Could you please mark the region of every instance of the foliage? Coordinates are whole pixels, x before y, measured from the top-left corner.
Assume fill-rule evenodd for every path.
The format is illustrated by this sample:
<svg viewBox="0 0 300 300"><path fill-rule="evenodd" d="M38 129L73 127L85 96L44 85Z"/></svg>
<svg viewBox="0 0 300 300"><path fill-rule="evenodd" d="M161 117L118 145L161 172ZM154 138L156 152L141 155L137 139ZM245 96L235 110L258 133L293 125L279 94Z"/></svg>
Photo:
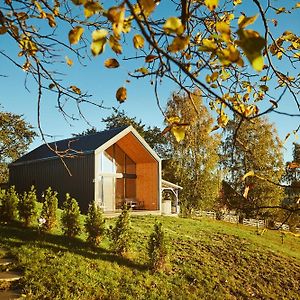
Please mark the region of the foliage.
<svg viewBox="0 0 300 300"><path fill-rule="evenodd" d="M36 190L34 186L31 186L31 188L29 192L24 192L22 196L20 198L18 204L19 215L20 219L24 221L24 223L25 227L29 227L33 222L35 219L37 215L37 201Z"/></svg>
<svg viewBox="0 0 300 300"><path fill-rule="evenodd" d="M162 223L155 223L154 226L154 230L151 234L149 238L148 247L148 251L150 262L150 267L153 271L157 271L162 269L165 267L168 253L167 254L167 250L165 236L164 232L162 228Z"/></svg>
<svg viewBox="0 0 300 300"><path fill-rule="evenodd" d="M85 222L85 229L88 235L87 240L90 244L96 247L99 246L105 234L106 229L105 226L105 220L103 217L102 209L99 207L94 203L92 203L89 207L87 216Z"/></svg>
<svg viewBox="0 0 300 300"><path fill-rule="evenodd" d="M262 206L275 206L280 204L283 197L283 188L277 185L280 183L281 177L284 171L282 149L282 144L273 125L265 118L257 118L248 123L237 116L234 121L230 121L225 133L225 139L222 148L222 154L221 163L223 167L222 171L224 178L230 186L244 200L241 204L231 202L231 199L225 195L227 207L233 209L235 208L243 211L250 215L255 213L255 208Z"/></svg>
<svg viewBox="0 0 300 300"><path fill-rule="evenodd" d="M14 186L11 186L8 190L4 191L1 192L1 199L0 216L0 220L6 222L11 222L17 219L18 215L18 207L19 197L16 191Z"/></svg>
<svg viewBox="0 0 300 300"><path fill-rule="evenodd" d="M181 202L180 205L189 212L193 209L206 208L211 208L216 199L218 194L218 174L217 170L218 156L217 150L220 143L220 136L211 132L213 128L213 119L202 102L202 98L199 91L198 95L193 97L193 103L187 95L173 94L167 105L166 114L169 121L169 131L173 131L176 136L186 136L179 142L175 138L171 138L171 144L172 158L165 163L163 172L163 176L169 180L177 183L184 188L180 195ZM178 115L178 120L174 123L174 115Z"/></svg>
<svg viewBox="0 0 300 300"><path fill-rule="evenodd" d="M74 237L80 234L82 227L80 219L80 210L77 202L76 199L70 197L70 196L67 192L66 197L66 198L63 204L63 209L62 213L61 218L62 229L65 235L69 237Z"/></svg>
<svg viewBox="0 0 300 300"><path fill-rule="evenodd" d="M42 209L40 218L41 222L41 230L47 232L51 232L49 231L53 230L56 225L57 221L57 212L58 204L57 193L56 191L52 191L51 187L47 187L49 188L44 192L44 196Z"/></svg>
<svg viewBox="0 0 300 300"><path fill-rule="evenodd" d="M16 257L16 267L24 271L24 276L20 282L22 293L32 300L43 299L77 300L88 299L198 299L216 300L233 299L299 299L300 249L299 238L287 234L282 245L281 232L268 230L262 235L256 235L256 228L206 219L196 220L155 216L132 216L132 228L134 236L133 247L136 251L133 260L110 255L108 240L104 240L101 248L93 249L87 246L84 234L78 239L68 240L57 231L52 234L45 234L41 240L36 230L9 226L0 226L0 245L10 251L11 255ZM148 263L147 242L156 220L161 223L169 238L169 257L172 268L167 274L163 272L149 272ZM113 223L114 219L108 219L107 223Z"/></svg>
<svg viewBox="0 0 300 300"><path fill-rule="evenodd" d="M44 91L49 91L57 95L57 105L67 118L75 118L63 110L65 98L74 100L75 104L87 102L102 107L102 103L90 99L88 94L73 83L69 84L61 80L62 72L58 72L59 61L68 67L84 61L88 47L91 56L97 56L106 51L110 57L103 63L108 71L122 64L131 68L128 75L134 78L147 78L154 87L157 102L159 103L158 87L162 81L171 81L191 95L196 88L203 90L203 97L209 102L217 114L217 126L225 127L229 119L228 109L243 117L249 119L274 111L282 113L276 109L291 106L281 103L279 95L287 94L289 103L295 108L296 114L300 112L297 97L299 90L299 77L297 72L299 63L299 35L286 29L287 20L293 19L298 12L300 5L294 1L244 1L240 0L228 1L209 0L201 1L184 0L178 1L132 0L106 2L79 0L59 0L55 1L37 0L30 2L24 0L16 1L7 0L1 7L0 16L0 30L1 38L13 41L20 51L17 57L8 48L0 51L1 56L11 61L14 65L33 77L39 88L38 97L42 97ZM116 90L116 99L120 102L126 101L127 95L126 85L131 84L129 79ZM114 56L124 53L124 62L119 62ZM126 61L134 58L137 65L126 65ZM250 10L254 15L246 15Z"/></svg>
<svg viewBox="0 0 300 300"><path fill-rule="evenodd" d="M31 125L25 121L21 115L17 115L12 113L0 111L0 182L8 182L8 173L7 164L14 160L15 160L25 153L29 145L32 141L36 135Z"/></svg>
<svg viewBox="0 0 300 300"><path fill-rule="evenodd" d="M132 242L132 231L130 219L129 211L126 205L124 205L121 213L118 217L115 226L110 230L111 242L111 247L114 252L115 253L121 256L126 256L130 250Z"/></svg>

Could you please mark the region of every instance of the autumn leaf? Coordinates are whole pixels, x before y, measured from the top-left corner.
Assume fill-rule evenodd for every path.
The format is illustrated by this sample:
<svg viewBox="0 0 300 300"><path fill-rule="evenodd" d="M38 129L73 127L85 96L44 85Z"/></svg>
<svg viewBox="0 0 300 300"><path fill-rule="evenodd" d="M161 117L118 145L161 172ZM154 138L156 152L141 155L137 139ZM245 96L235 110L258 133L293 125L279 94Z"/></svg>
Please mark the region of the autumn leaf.
<svg viewBox="0 0 300 300"><path fill-rule="evenodd" d="M71 86L70 87L74 93L78 94L79 96L81 94L81 90L76 86L73 85Z"/></svg>
<svg viewBox="0 0 300 300"><path fill-rule="evenodd" d="M127 98L127 91L125 87L121 87L117 90L116 94L116 98L119 103L123 103Z"/></svg>
<svg viewBox="0 0 300 300"><path fill-rule="evenodd" d="M182 141L185 137L185 127L179 126L181 127L177 126L173 126L171 129L171 131L175 138L177 142L178 142Z"/></svg>
<svg viewBox="0 0 300 300"><path fill-rule="evenodd" d="M163 27L164 30L166 34L175 33L178 35L181 35L184 31L184 27L180 19L175 17L171 17L167 19Z"/></svg>
<svg viewBox="0 0 300 300"><path fill-rule="evenodd" d="M149 72L147 68L144 67L137 69L134 71L142 73L144 75L148 74Z"/></svg>
<svg viewBox="0 0 300 300"><path fill-rule="evenodd" d="M104 64L106 68L117 68L119 67L119 63L116 59L112 58L107 59L104 63Z"/></svg>
<svg viewBox="0 0 300 300"><path fill-rule="evenodd" d="M139 0L139 2L141 6L142 10L145 15L145 16L149 16L155 9L156 8L156 4L154 0Z"/></svg>
<svg viewBox="0 0 300 300"><path fill-rule="evenodd" d="M252 170L248 172L242 177L242 181L244 181L247 177L251 176L255 176L255 174L253 170Z"/></svg>
<svg viewBox="0 0 300 300"><path fill-rule="evenodd" d="M144 40L143 36L139 35L141 34L136 34L133 38L134 47L137 49L145 47L144 46Z"/></svg>
<svg viewBox="0 0 300 300"><path fill-rule="evenodd" d="M99 12L103 10L103 9L99 2L97 0L96 2L92 1L85 1L84 6L84 14L86 18L88 18Z"/></svg>
<svg viewBox="0 0 300 300"><path fill-rule="evenodd" d="M264 60L261 52L264 47L265 47L266 43L265 39L260 36L256 31L239 29L237 32L238 36L239 36L240 40L236 41L236 42L243 50L245 54L252 66L256 71L260 71L263 69L264 65Z"/></svg>
<svg viewBox="0 0 300 300"><path fill-rule="evenodd" d="M84 30L81 26L77 26L75 27L70 31L68 37L69 35L69 40L70 44L77 44L79 41L84 31Z"/></svg>
<svg viewBox="0 0 300 300"><path fill-rule="evenodd" d="M7 28L3 26L0 26L0 35L2 35L6 33L7 32Z"/></svg>
<svg viewBox="0 0 300 300"><path fill-rule="evenodd" d="M216 30L221 33L222 37L225 41L229 41L230 39L230 34L231 32L229 24L228 24L225 22L217 22L216 25Z"/></svg>
<svg viewBox="0 0 300 300"><path fill-rule="evenodd" d="M171 44L171 45L168 46L168 51L175 53L176 52L181 51L187 48L190 40L188 36L184 37L185 36L178 36L174 38Z"/></svg>
<svg viewBox="0 0 300 300"><path fill-rule="evenodd" d="M125 19L125 5L123 4L119 6L117 6L111 7L108 11L106 15L109 20L112 24L113 31L115 36L118 38L123 30L123 27Z"/></svg>
<svg viewBox="0 0 300 300"><path fill-rule="evenodd" d="M109 38L109 44L112 50L117 54L121 54L122 52L122 47L118 39L116 38L112 35Z"/></svg>
<svg viewBox="0 0 300 300"><path fill-rule="evenodd" d="M101 30L97 30L93 31L92 36L91 51L94 56L96 56L104 52L106 41L107 41L106 37L108 34L107 30L103 29L99 29Z"/></svg>
<svg viewBox="0 0 300 300"><path fill-rule="evenodd" d="M241 15L238 20L238 25L240 29L243 28L244 28L249 25L253 24L257 18L257 15L250 17L246 17L245 15Z"/></svg>
<svg viewBox="0 0 300 300"><path fill-rule="evenodd" d="M215 10L218 5L218 2L220 1L216 0L205 0L205 4L208 8L208 9L212 11Z"/></svg>
<svg viewBox="0 0 300 300"><path fill-rule="evenodd" d="M73 65L73 61L69 58L67 57L69 56L65 56L65 60L67 64L67 65L71 67Z"/></svg>
<svg viewBox="0 0 300 300"><path fill-rule="evenodd" d="M145 62L149 63L154 61L154 60L158 58L158 56L154 55L148 55L147 57L146 55Z"/></svg>

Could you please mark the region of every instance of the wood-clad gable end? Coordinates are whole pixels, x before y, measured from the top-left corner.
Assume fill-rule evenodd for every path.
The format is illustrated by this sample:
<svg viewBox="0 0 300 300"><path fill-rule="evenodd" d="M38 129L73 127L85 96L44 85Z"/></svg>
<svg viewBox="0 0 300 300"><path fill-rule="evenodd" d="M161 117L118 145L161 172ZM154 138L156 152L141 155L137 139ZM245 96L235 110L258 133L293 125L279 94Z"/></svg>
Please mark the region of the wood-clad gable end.
<svg viewBox="0 0 300 300"><path fill-rule="evenodd" d="M146 210L159 210L159 195L160 191L159 182L159 164L157 160L147 150L138 140L131 132L118 141L117 144L136 164L136 197L139 202L143 204L143 208Z"/></svg>
<svg viewBox="0 0 300 300"><path fill-rule="evenodd" d="M16 186L18 192L29 190L31 185L35 185L40 198L42 192L50 186L59 193L59 202L62 203L65 198L65 194L68 193L78 201L82 212L86 212L88 208L88 204L92 202L94 198L94 185L93 181L94 177L94 154L92 153L69 158L64 160L71 173L71 177L60 159L55 157L55 158L39 160L14 165L10 165L10 184Z"/></svg>

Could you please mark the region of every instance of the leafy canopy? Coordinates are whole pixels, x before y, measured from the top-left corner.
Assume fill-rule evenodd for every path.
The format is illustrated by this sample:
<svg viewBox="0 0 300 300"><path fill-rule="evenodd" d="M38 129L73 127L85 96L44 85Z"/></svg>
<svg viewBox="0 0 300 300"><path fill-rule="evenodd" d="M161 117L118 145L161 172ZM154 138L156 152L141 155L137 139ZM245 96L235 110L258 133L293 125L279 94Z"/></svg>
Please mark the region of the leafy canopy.
<svg viewBox="0 0 300 300"><path fill-rule="evenodd" d="M191 95L196 88L203 90L202 97L210 103L211 107L217 114L215 127L226 127L229 117L228 110L233 111L243 118L250 119L272 111L282 114L281 99L284 94L289 94L289 101L295 108L291 115L299 115L299 102L297 98L299 91L299 71L300 45L298 33L286 30L286 14L291 18L299 11L300 3L293 1L274 1L211 0L199 1L194 0L168 1L148 0L101 1L93 0L57 0L53 1L43 0L26 1L5 0L0 9L0 38L12 39L19 50L18 58L5 49L0 51L1 57L8 59L34 79L38 86L38 96L40 101L44 89L57 95L57 107L68 118L74 118L65 111L63 100L67 98L75 101L76 105L83 102L93 103L101 107L102 103L90 99L87 93L74 84L68 85L61 81L61 72L57 72L59 61L70 66L87 61L87 55L96 57L106 52L111 56L105 62L103 67L109 69L116 68L134 58L140 67L129 70L128 76L135 78L147 78L154 87L158 104L159 100L158 88L162 80L171 80L181 89ZM116 99L122 104L128 97L126 86L131 82L125 79L116 92ZM255 12L249 16L248 11ZM62 34L56 34L61 30Z"/></svg>

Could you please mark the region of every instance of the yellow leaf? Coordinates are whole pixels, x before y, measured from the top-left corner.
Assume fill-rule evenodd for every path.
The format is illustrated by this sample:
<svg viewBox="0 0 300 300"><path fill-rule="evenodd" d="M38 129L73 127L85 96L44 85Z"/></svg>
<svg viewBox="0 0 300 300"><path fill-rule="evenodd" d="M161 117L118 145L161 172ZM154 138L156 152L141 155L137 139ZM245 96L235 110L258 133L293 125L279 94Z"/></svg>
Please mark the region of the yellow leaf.
<svg viewBox="0 0 300 300"><path fill-rule="evenodd" d="M245 15L241 15L238 20L238 24L239 28L244 28L249 25L253 23L254 23L257 18L257 15L250 17L246 17Z"/></svg>
<svg viewBox="0 0 300 300"><path fill-rule="evenodd" d="M119 63L116 59L112 58L108 59L107 59L104 64L106 66L104 67L111 68L117 68L119 67Z"/></svg>
<svg viewBox="0 0 300 300"><path fill-rule="evenodd" d="M84 14L86 18L88 18L99 12L103 10L103 9L99 2L97 0L96 2L92 1L86 1L84 5Z"/></svg>
<svg viewBox="0 0 300 300"><path fill-rule="evenodd" d="M253 170L252 170L248 172L243 176L242 181L244 181L247 177L251 176L255 176L255 174Z"/></svg>
<svg viewBox="0 0 300 300"><path fill-rule="evenodd" d="M219 127L224 128L225 128L229 120L228 116L225 113L221 113L217 119L217 124L218 122Z"/></svg>
<svg viewBox="0 0 300 300"><path fill-rule="evenodd" d="M139 72L145 75L149 73L148 69L144 67L137 69L134 71Z"/></svg>
<svg viewBox="0 0 300 300"><path fill-rule="evenodd" d="M215 10L218 5L218 0L205 0L205 4L208 8L208 9L212 11Z"/></svg>
<svg viewBox="0 0 300 300"><path fill-rule="evenodd" d="M184 27L180 19L175 17L171 17L167 19L163 27L164 30L166 34L175 33L178 35L181 35L184 31Z"/></svg>
<svg viewBox="0 0 300 300"><path fill-rule="evenodd" d="M295 8L300 8L300 2L298 2L297 4L296 2Z"/></svg>
<svg viewBox="0 0 300 300"><path fill-rule="evenodd" d="M70 87L74 93L81 95L79 94L81 94L81 90L77 87L72 85L71 87L70 85Z"/></svg>
<svg viewBox="0 0 300 300"><path fill-rule="evenodd" d="M121 5L116 7L112 7L108 10L107 14L107 18L112 22L113 33L114 31L115 36L119 37L119 36L123 30L123 27L125 19L125 8L124 4Z"/></svg>
<svg viewBox="0 0 300 300"><path fill-rule="evenodd" d="M69 58L67 57L69 56L65 56L65 58L67 65L71 67L73 65L73 61Z"/></svg>
<svg viewBox="0 0 300 300"><path fill-rule="evenodd" d="M286 8L285 7L281 7L277 9L276 10L276 14L280 14L285 12L286 10Z"/></svg>
<svg viewBox="0 0 300 300"><path fill-rule="evenodd" d="M106 41L107 41L106 37L108 34L107 30L103 29L99 29L101 30L97 30L93 31L92 36L91 51L94 56L96 56L104 52Z"/></svg>
<svg viewBox="0 0 300 300"><path fill-rule="evenodd" d="M219 73L217 72L213 72L211 76L211 82L213 82L217 80L219 75Z"/></svg>
<svg viewBox="0 0 300 300"><path fill-rule="evenodd" d="M221 33L223 38L225 41L229 41L230 39L230 34L231 32L229 24L228 24L225 22L217 22L216 25L216 30Z"/></svg>
<svg viewBox="0 0 300 300"><path fill-rule="evenodd" d="M136 34L133 38L134 47L137 49L145 47L144 46L144 40L143 36L142 36L138 34Z"/></svg>
<svg viewBox="0 0 300 300"><path fill-rule="evenodd" d="M81 26L77 26L75 27L70 31L68 37L69 35L69 40L70 44L77 44L79 41L84 31L84 30Z"/></svg>
<svg viewBox="0 0 300 300"><path fill-rule="evenodd" d="M236 5L238 5L242 3L242 0L233 0L233 4Z"/></svg>
<svg viewBox="0 0 300 300"><path fill-rule="evenodd" d="M141 6L142 10L146 16L148 16L153 12L156 7L156 2L153 0L139 0L139 2Z"/></svg>
<svg viewBox="0 0 300 300"><path fill-rule="evenodd" d="M185 36L178 36L176 37L175 37L171 44L170 46L169 44L168 51L175 53L173 52L176 52L181 51L187 48L190 40L188 36L184 37Z"/></svg>
<svg viewBox="0 0 300 300"><path fill-rule="evenodd" d="M266 44L265 39L260 36L256 31L239 29L237 32L238 36L239 36L240 40L235 42L243 49L243 50L246 56L250 62L252 66L256 71L260 71L262 70L264 66L264 62L263 57L261 53L261 51L265 46Z"/></svg>
<svg viewBox="0 0 300 300"><path fill-rule="evenodd" d="M178 142L182 141L185 137L185 127L179 126L173 126L171 129L171 131L175 138L177 142Z"/></svg>
<svg viewBox="0 0 300 300"><path fill-rule="evenodd" d="M154 55L148 55L147 57L146 55L145 62L149 63L154 61L154 60L158 58L158 56Z"/></svg>
<svg viewBox="0 0 300 300"><path fill-rule="evenodd" d="M109 44L112 50L117 54L121 54L122 52L122 47L118 39L117 40L114 36L110 36L109 39Z"/></svg>
<svg viewBox="0 0 300 300"><path fill-rule="evenodd" d="M167 121L169 124L178 123L180 122L180 117L176 116L171 117L167 118Z"/></svg>
<svg viewBox="0 0 300 300"><path fill-rule="evenodd" d="M122 103L126 100L127 96L127 91L125 87L121 87L117 90L116 94L116 98L118 102Z"/></svg>

